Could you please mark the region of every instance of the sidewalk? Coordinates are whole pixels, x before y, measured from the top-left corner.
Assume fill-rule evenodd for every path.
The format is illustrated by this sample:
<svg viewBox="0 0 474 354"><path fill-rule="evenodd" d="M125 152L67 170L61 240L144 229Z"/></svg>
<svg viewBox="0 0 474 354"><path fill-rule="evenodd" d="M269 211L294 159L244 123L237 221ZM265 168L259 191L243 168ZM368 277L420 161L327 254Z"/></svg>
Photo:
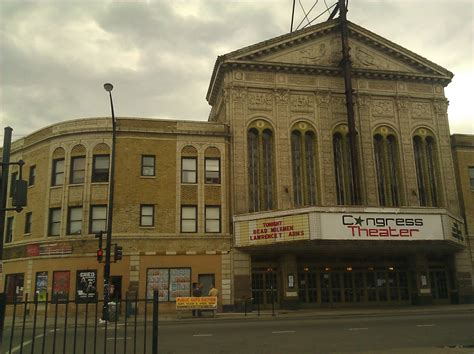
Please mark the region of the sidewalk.
<svg viewBox="0 0 474 354"><path fill-rule="evenodd" d="M280 318L327 318L348 317L371 316L396 316L421 314L465 313L470 312L474 313L474 304L463 304L459 305L441 305L384 307L338 308L320 308L310 309L288 310L279 309L275 311L273 315L271 310L261 310L259 316L256 310L247 313L233 312L218 312L214 318L210 313L204 313L202 317L194 318L191 313L185 312L179 315L175 314L160 314L159 321L176 321L189 320L194 321L204 320L208 321L219 320L248 320Z"/></svg>

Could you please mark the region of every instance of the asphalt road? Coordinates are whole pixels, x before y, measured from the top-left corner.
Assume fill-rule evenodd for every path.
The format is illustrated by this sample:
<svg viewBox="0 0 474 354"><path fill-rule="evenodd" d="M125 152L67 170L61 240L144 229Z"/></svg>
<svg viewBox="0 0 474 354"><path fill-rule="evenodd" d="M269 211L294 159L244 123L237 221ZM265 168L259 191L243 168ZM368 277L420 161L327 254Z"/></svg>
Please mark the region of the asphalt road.
<svg viewBox="0 0 474 354"><path fill-rule="evenodd" d="M199 319L180 321L164 322L159 325L159 354L166 354L243 354L267 354L346 353L474 353L474 313L458 313L410 315L340 317L331 319L303 318L286 318L278 317L267 319L204 320ZM109 327L106 339L104 327L99 325L96 346L96 353L104 353L104 339L107 343L107 353L134 353L134 342L138 353L144 353L145 332L147 337L146 353L151 353L151 327L139 326L135 335L133 328L128 328L125 336L123 324L119 324L116 342L114 338L114 328ZM67 329L65 353L94 353L94 326L87 329L86 347L84 351L84 327L78 327L74 352L74 328ZM55 353L63 353L64 333L62 328L56 335L56 346ZM27 328L23 343L23 353L31 353L31 330ZM54 333L49 327L46 334L46 348L44 353L53 353L52 347ZM20 336L21 332L17 330L12 347L12 353L21 353ZM42 333L37 333L33 353L42 353ZM4 342L4 353L8 353L9 327ZM127 344L125 348L125 337Z"/></svg>

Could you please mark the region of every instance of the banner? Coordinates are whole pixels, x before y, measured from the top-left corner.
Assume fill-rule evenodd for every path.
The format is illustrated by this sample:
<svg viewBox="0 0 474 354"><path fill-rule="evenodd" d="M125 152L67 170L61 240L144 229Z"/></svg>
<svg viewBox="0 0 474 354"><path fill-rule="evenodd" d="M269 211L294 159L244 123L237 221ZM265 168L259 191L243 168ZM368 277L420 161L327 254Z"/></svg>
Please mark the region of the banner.
<svg viewBox="0 0 474 354"><path fill-rule="evenodd" d="M310 236L309 233L309 226L308 213L300 214L285 216L270 218L265 218L248 221L242 221L236 222L236 242L237 246L245 246L276 243L281 242L286 242L302 240L308 240Z"/></svg>
<svg viewBox="0 0 474 354"><path fill-rule="evenodd" d="M184 310L188 309L190 310L194 309L203 310L217 310L217 297L176 297L176 310Z"/></svg>

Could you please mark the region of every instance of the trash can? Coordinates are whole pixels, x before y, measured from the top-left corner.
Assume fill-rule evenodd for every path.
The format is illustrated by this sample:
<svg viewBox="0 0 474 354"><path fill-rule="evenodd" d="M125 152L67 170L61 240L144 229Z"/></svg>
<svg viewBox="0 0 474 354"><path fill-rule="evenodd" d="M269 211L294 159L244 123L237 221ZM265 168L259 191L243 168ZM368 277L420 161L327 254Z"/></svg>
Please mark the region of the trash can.
<svg viewBox="0 0 474 354"><path fill-rule="evenodd" d="M117 303L115 302L109 302L108 305L108 321L113 322L119 321L118 320L118 310Z"/></svg>

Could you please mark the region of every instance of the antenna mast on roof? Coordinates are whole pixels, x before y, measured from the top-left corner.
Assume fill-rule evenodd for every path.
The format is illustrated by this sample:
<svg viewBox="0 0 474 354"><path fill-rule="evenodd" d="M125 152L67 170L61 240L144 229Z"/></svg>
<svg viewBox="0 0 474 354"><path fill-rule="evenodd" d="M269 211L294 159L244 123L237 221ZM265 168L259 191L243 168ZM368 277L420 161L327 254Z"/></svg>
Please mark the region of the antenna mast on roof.
<svg viewBox="0 0 474 354"><path fill-rule="evenodd" d="M330 7L328 4L329 0L323 0L325 9L317 13L317 15L312 15L315 17L310 18L313 12L313 10L316 11L319 0L315 0L311 7L307 12L302 3L301 0L298 0L299 8L302 13L302 18L294 30L295 10L296 4L296 0L293 0L291 20L290 33L297 30L305 28L311 25L318 19L324 15L324 14L329 13L330 15L329 19L333 18L337 12L338 6L338 2L333 0L330 2L334 2Z"/></svg>
<svg viewBox="0 0 474 354"><path fill-rule="evenodd" d="M356 205L361 204L360 191L359 168L358 156L357 137L355 126L355 120L353 104L353 96L351 68L350 49L348 39L347 10L348 0L337 0L330 6L328 6L327 0L323 0L326 9L310 20L309 17L320 0L316 0L310 9L307 12L300 0L298 0L299 6L303 13L303 17L295 29L295 31L309 26L324 14L329 13L328 21L334 19L339 12L339 24L341 37L342 53L341 67L344 75L345 91L347 115L347 119L349 131L349 137L351 160L351 183L352 189L351 204ZM295 13L296 0L293 0L290 33L293 32Z"/></svg>

